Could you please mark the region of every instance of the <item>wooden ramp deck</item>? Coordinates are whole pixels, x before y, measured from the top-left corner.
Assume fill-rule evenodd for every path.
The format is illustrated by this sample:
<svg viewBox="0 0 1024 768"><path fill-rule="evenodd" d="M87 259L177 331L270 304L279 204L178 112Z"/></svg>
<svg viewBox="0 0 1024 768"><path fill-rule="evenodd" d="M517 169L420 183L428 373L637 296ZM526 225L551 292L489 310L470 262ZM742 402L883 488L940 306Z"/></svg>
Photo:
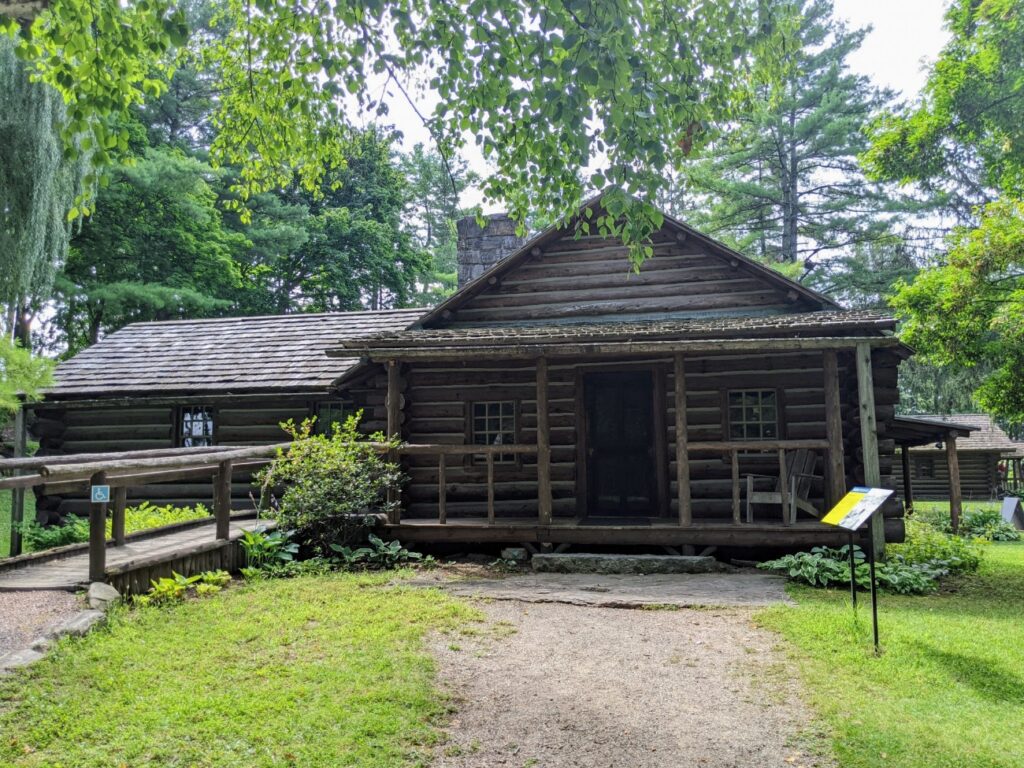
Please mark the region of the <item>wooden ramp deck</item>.
<svg viewBox="0 0 1024 768"><path fill-rule="evenodd" d="M167 531L146 532L130 537L122 546L106 546L106 580L124 593L138 593L148 588L150 579L169 574L173 570L186 574L217 568L234 569L241 565L242 554L238 541L244 531L260 526L273 527L273 521L250 518L232 518L229 540L215 539L215 523L213 518L190 525L170 526ZM34 559L31 555L0 562L0 591L39 590L76 590L88 586L89 562L88 545L65 548L59 553Z"/></svg>

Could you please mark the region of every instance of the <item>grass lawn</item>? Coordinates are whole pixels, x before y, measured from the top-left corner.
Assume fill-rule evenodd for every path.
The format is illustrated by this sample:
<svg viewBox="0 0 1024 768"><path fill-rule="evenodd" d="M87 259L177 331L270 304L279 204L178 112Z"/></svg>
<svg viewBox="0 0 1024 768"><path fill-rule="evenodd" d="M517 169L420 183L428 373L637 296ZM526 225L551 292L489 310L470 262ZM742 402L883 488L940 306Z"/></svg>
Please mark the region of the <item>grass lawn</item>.
<svg viewBox="0 0 1024 768"><path fill-rule="evenodd" d="M0 491L0 558L8 557L10 551L11 513L11 491ZM35 516L35 496L29 489L25 496L25 503L24 516L26 520L33 520Z"/></svg>
<svg viewBox="0 0 1024 768"><path fill-rule="evenodd" d="M870 650L870 610L862 603L859 623L854 623L846 592L790 587L799 605L774 607L759 614L761 623L782 633L791 643L794 657L807 683L812 704L831 729L840 766L848 768L883 766L906 768L1021 767L1024 758L1024 542L989 546L980 574L964 580L955 592L927 597L880 596L880 629L884 655L875 659Z"/></svg>
<svg viewBox="0 0 1024 768"><path fill-rule="evenodd" d="M480 617L474 610L433 590L385 586L391 575L337 575L260 582L169 608L149 608L117 614L109 627L80 640L65 640L48 658L11 679L0 681L0 766L138 766L230 768L236 766L397 766L422 764L446 704L434 686L432 662L423 639L432 630L457 630Z"/></svg>

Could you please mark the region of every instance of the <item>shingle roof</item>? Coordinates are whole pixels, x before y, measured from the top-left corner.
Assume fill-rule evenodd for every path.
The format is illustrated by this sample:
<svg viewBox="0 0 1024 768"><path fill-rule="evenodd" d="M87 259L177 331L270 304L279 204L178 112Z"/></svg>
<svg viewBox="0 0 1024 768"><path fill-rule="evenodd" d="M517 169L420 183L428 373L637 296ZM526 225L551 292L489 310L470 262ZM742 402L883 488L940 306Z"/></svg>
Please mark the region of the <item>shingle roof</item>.
<svg viewBox="0 0 1024 768"><path fill-rule="evenodd" d="M135 323L116 332L56 367L55 384L46 391L49 398L137 393L224 392L291 390L323 390L358 361L352 358L328 358L324 351L336 345L339 338L353 338L407 328L423 314L423 309L374 311Z"/></svg>
<svg viewBox="0 0 1024 768"><path fill-rule="evenodd" d="M969 437L958 438L956 445L958 451L1000 452L1008 455L1022 450L1023 445L1012 440L992 419L988 414L978 413L964 414L934 415L920 415L919 418L942 421L946 423L974 428ZM911 448L912 451L932 451L937 450L932 443Z"/></svg>
<svg viewBox="0 0 1024 768"><path fill-rule="evenodd" d="M587 340L616 341L667 339L690 339L782 335L789 336L833 334L847 330L889 330L895 325L890 316L867 310L829 310L779 315L701 318L693 319L565 324L393 330L367 334L356 338L339 339L331 353L372 348L415 346L500 346L507 343L521 344Z"/></svg>

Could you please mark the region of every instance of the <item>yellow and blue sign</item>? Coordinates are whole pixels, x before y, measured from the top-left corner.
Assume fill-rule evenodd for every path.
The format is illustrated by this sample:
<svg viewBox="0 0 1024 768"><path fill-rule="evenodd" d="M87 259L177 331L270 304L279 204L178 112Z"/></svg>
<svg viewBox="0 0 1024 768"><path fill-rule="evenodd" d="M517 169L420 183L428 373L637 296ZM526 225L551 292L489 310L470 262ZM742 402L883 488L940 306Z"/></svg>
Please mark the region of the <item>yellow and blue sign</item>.
<svg viewBox="0 0 1024 768"><path fill-rule="evenodd" d="M865 487L855 487L840 500L821 520L825 523L843 528L850 531L856 531L877 511L894 491L886 489Z"/></svg>

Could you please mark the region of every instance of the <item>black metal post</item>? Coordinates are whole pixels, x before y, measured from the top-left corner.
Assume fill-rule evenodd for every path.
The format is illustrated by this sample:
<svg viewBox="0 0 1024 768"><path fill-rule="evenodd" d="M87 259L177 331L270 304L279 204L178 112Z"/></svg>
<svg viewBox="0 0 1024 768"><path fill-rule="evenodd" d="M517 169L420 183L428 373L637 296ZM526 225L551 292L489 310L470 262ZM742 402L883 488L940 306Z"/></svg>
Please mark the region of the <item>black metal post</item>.
<svg viewBox="0 0 1024 768"><path fill-rule="evenodd" d="M850 570L850 583L852 605L856 613L857 607L857 595L856 572L856 567L854 550L855 544L853 531L849 532L849 540L848 551Z"/></svg>
<svg viewBox="0 0 1024 768"><path fill-rule="evenodd" d="M870 590L872 610L873 635L875 654L880 654L878 621L877 600L876 566L874 548L873 546L868 546L868 560L870 572Z"/></svg>

